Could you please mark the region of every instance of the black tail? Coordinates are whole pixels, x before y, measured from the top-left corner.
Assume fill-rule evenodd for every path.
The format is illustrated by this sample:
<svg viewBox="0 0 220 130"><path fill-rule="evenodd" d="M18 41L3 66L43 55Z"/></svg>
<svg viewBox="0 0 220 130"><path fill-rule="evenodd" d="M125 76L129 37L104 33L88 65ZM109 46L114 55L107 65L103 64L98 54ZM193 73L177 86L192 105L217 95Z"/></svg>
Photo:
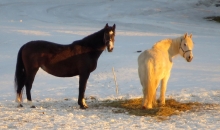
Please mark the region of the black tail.
<svg viewBox="0 0 220 130"><path fill-rule="evenodd" d="M22 58L22 52L23 46L22 46L19 51L17 57L17 62L16 66L15 75L14 84L16 85L14 85L16 93L20 95L19 96L23 97L22 96L22 92L25 82L26 77L24 65Z"/></svg>

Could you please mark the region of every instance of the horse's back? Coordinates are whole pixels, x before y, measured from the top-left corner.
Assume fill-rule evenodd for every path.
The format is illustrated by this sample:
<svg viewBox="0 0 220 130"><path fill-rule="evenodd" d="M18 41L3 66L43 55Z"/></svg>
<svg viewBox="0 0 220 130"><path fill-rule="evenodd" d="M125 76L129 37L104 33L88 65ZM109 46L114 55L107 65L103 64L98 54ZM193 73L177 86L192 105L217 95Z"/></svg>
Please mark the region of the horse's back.
<svg viewBox="0 0 220 130"><path fill-rule="evenodd" d="M45 60L47 60L55 56L64 50L67 50L68 48L68 46L66 45L59 44L47 41L37 40L39 41L31 41L27 43L22 46L22 56L24 60L27 59L34 61L32 62L36 61L40 62L41 61L44 59Z"/></svg>
<svg viewBox="0 0 220 130"><path fill-rule="evenodd" d="M23 50L30 50L32 52L36 52L34 53L39 52L46 52L44 51L48 52L49 51L56 52L60 50L66 46L66 45L59 44L47 41L39 40L37 41L31 41L23 45Z"/></svg>
<svg viewBox="0 0 220 130"><path fill-rule="evenodd" d="M57 44L52 42L44 41L40 41L41 40L37 41L31 41L25 44L21 47L22 49L22 59L24 63L25 68L29 70L38 69L39 67L43 68L47 73L48 71L44 69L47 64L51 64L51 63L55 58L58 59L57 56L57 54L61 53L64 50L68 48L66 45ZM50 65L53 66L55 66L55 64Z"/></svg>

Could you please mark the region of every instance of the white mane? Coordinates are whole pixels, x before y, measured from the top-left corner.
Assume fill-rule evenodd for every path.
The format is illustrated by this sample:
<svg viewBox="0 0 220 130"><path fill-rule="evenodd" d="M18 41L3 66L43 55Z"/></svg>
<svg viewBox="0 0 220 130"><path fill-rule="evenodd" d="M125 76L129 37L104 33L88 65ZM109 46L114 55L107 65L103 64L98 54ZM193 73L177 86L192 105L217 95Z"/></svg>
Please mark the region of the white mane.
<svg viewBox="0 0 220 130"><path fill-rule="evenodd" d="M181 39L183 39L183 36L180 37L172 39L164 39L160 41L159 41L152 46L152 49L157 49L163 51L167 51L169 53L170 57L173 57L177 55L178 53L179 55L179 51Z"/></svg>

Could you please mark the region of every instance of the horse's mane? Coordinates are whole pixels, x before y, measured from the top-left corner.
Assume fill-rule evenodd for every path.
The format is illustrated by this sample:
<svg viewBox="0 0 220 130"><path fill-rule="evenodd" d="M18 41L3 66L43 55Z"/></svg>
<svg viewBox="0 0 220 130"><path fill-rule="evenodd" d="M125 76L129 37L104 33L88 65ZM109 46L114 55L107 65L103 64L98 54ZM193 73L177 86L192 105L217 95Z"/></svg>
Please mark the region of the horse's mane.
<svg viewBox="0 0 220 130"><path fill-rule="evenodd" d="M167 49L172 45L170 44L174 44L179 43L182 37L181 35L181 37L173 38L174 39L169 38L161 40L156 43L152 46L152 49L157 49L155 48L160 49L158 48L163 49Z"/></svg>
<svg viewBox="0 0 220 130"><path fill-rule="evenodd" d="M171 42L172 44L172 39L165 39L161 40L155 43L152 47L152 49L157 48L163 48L167 46L170 46Z"/></svg>
<svg viewBox="0 0 220 130"><path fill-rule="evenodd" d="M100 44L101 46L103 42L104 30L105 29L102 29L98 31L85 37L80 40L75 41L71 44L74 45L78 45L86 47L96 48L100 47Z"/></svg>
<svg viewBox="0 0 220 130"><path fill-rule="evenodd" d="M102 29L98 31L83 38L82 40L88 40L92 39L96 36L103 36L104 32L104 29Z"/></svg>

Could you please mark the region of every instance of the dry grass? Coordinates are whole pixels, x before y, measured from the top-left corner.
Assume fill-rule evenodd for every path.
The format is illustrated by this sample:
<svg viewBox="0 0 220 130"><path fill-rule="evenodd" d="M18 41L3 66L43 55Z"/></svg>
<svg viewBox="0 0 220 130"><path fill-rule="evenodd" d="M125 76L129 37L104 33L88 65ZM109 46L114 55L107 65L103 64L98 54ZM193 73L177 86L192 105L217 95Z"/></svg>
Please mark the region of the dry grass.
<svg viewBox="0 0 220 130"><path fill-rule="evenodd" d="M166 105L162 107L158 107L151 109L142 109L141 102L142 104L142 98L138 98L136 99L125 100L109 101L105 101L101 103L101 105L109 107L119 108L120 109L116 109L112 112L117 113L124 113L126 112L132 115L141 116L154 116L165 116L165 117L173 115L177 115L181 113L182 112L195 110L200 108L203 104L197 102L181 103L173 99L167 99L166 101Z"/></svg>
<svg viewBox="0 0 220 130"><path fill-rule="evenodd" d="M215 21L220 23L220 16L214 16L210 17L206 17L205 19L207 19L211 21Z"/></svg>

